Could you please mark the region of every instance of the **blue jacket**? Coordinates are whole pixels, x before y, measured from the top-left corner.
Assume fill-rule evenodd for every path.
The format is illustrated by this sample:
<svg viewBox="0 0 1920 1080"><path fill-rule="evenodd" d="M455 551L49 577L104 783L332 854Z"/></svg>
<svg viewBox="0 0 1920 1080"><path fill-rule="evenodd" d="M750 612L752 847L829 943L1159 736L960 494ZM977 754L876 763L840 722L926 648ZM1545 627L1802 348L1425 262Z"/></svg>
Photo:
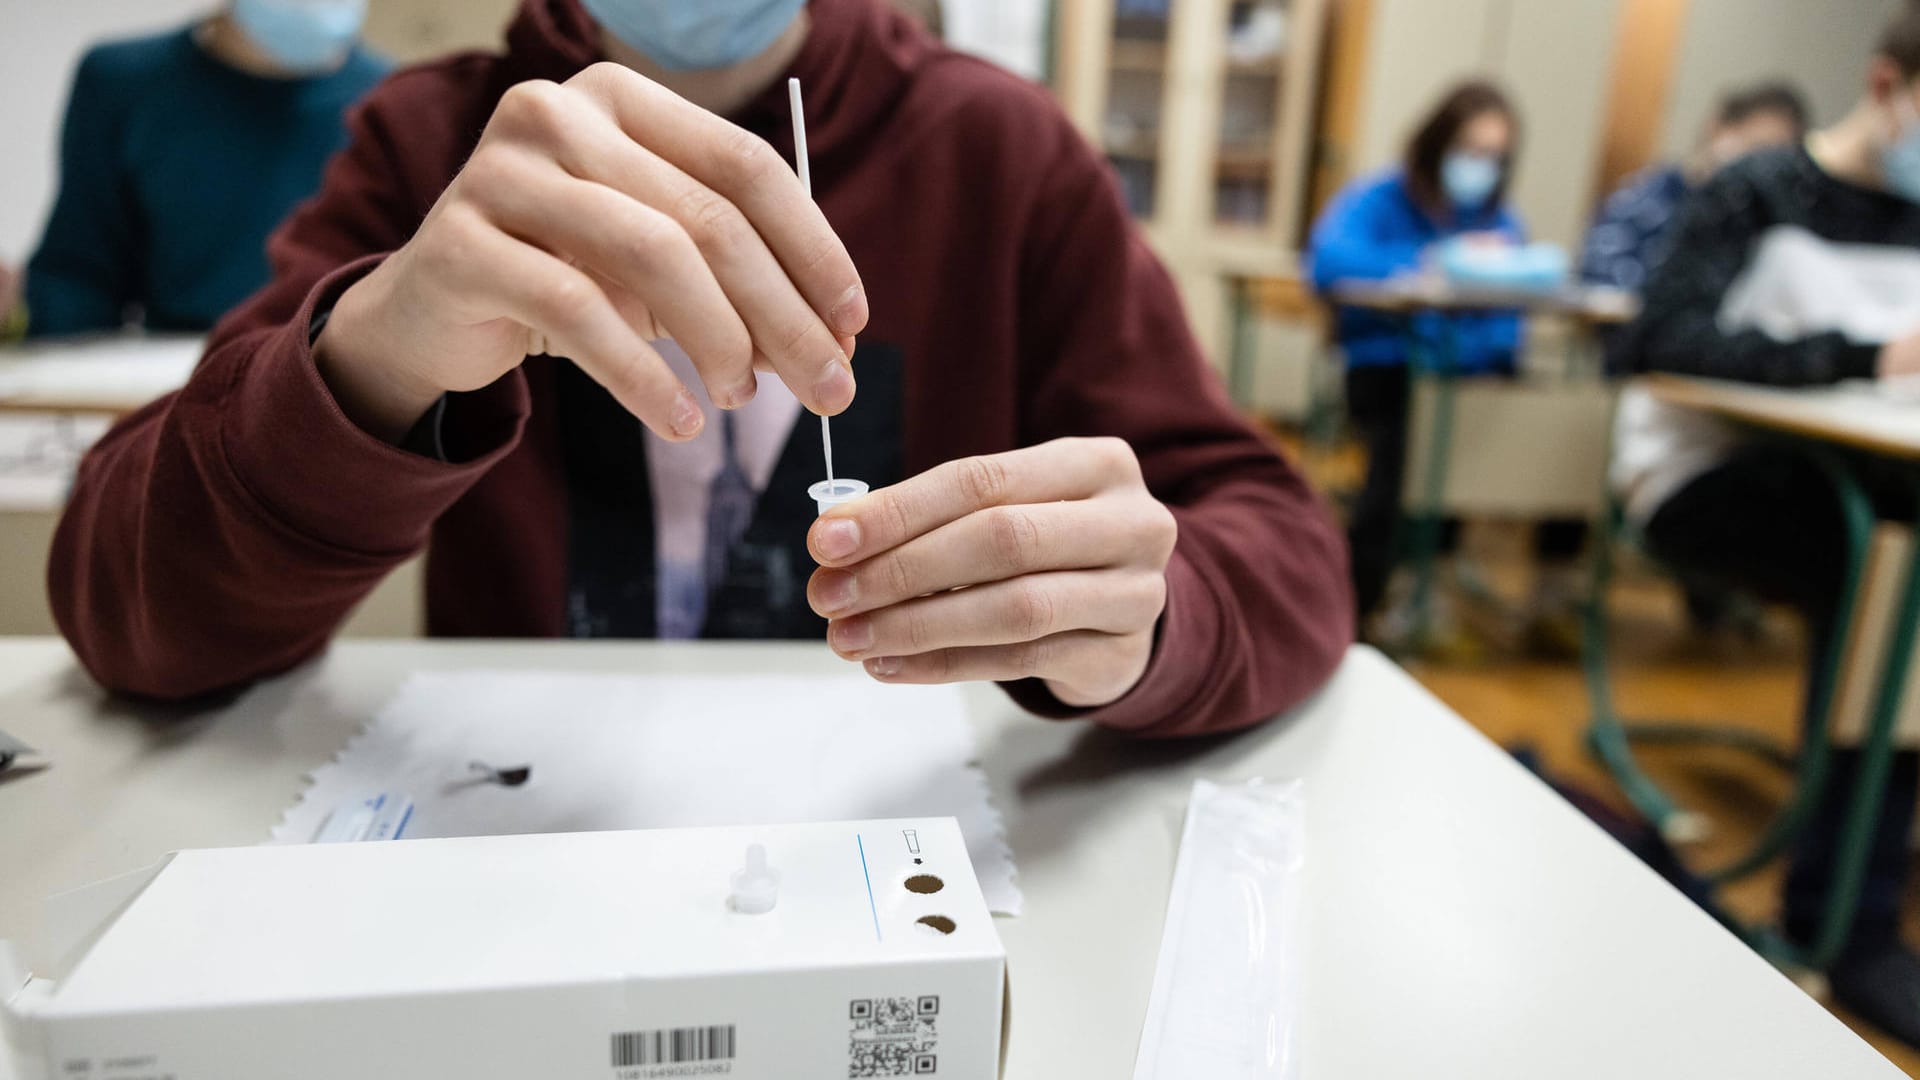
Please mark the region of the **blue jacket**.
<svg viewBox="0 0 1920 1080"><path fill-rule="evenodd" d="M25 285L29 336L117 330L134 310L152 330L207 330L224 312L270 280L264 240L290 209L317 189L325 162L346 140L344 112L386 73L387 63L357 47L339 71L307 79L272 79L245 74L208 56L186 30L101 45L86 53L73 84L61 140L59 191L43 237L28 266Z"/></svg>
<svg viewBox="0 0 1920 1080"><path fill-rule="evenodd" d="M1497 230L1521 244L1526 239L1521 221L1503 205L1443 225L1437 224L1415 203L1401 170L1394 169L1350 183L1328 206L1312 230L1308 254L1313 285L1322 295L1341 281L1381 280L1418 270L1428 248L1457 234ZM1517 315L1425 315L1412 319L1412 332L1434 363L1449 352L1454 370L1469 373L1512 370L1520 338L1521 320ZM1352 367L1400 365L1408 362L1408 331L1402 321L1363 311L1336 307L1336 337Z"/></svg>

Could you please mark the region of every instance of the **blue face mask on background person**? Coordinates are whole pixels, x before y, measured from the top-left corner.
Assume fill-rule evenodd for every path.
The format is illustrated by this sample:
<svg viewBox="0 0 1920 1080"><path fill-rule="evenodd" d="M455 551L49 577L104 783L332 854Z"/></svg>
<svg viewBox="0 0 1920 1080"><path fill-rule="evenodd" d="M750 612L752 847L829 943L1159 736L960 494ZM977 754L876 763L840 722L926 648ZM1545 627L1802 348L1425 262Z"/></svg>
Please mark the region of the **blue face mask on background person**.
<svg viewBox="0 0 1920 1080"><path fill-rule="evenodd" d="M732 66L765 51L792 24L806 0L581 0L587 12L611 35L668 70L705 70Z"/></svg>
<svg viewBox="0 0 1920 1080"><path fill-rule="evenodd" d="M1493 159L1475 154L1455 152L1447 155L1442 164L1441 185L1446 196L1454 208L1461 211L1476 211L1484 208L1500 184L1502 173L1501 164Z"/></svg>
<svg viewBox="0 0 1920 1080"><path fill-rule="evenodd" d="M367 0L234 0L232 17L250 41L282 68L297 72L318 70L338 61L351 48L364 22Z"/></svg>
<svg viewBox="0 0 1920 1080"><path fill-rule="evenodd" d="M1916 110L1909 100L1903 100L1899 113L1901 126L1899 134L1881 150L1881 171L1889 189L1894 193L1912 202L1920 203L1920 110Z"/></svg>

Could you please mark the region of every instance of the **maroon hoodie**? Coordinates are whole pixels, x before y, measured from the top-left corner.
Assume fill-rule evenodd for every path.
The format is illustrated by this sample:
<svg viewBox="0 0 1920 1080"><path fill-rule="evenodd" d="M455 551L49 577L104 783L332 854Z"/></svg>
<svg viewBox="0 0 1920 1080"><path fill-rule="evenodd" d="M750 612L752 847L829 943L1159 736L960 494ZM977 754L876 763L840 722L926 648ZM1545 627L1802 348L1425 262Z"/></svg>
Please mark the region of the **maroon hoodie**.
<svg viewBox="0 0 1920 1080"><path fill-rule="evenodd" d="M812 0L812 30L792 70L807 87L815 192L868 287L872 316L856 361L862 389L849 416L868 415L875 440L896 443L895 473L912 475L959 456L995 453L1067 435L1119 435L1135 448L1151 491L1174 510L1180 528L1155 655L1141 683L1118 703L1088 713L1065 709L1035 680L1008 686L1020 704L1047 715L1085 715L1112 727L1167 735L1243 727L1296 703L1326 680L1351 638L1351 606L1343 544L1323 506L1289 466L1236 416L1191 339L1173 285L1133 227L1104 161L1084 143L1041 88L939 46L881 0ZM566 79L598 58L594 27L573 0L528 0L510 30L506 55L468 53L395 73L350 118L351 144L330 166L322 188L269 241L274 281L218 325L188 386L125 419L86 457L53 548L49 586L59 624L86 667L109 688L179 698L238 685L316 655L355 603L395 566L426 547L429 630L441 636L554 636L570 630L566 609L581 560L609 545L581 508L579 377L567 362L535 357L485 390L450 396L441 423L444 460L392 446L361 431L343 415L317 374L310 349L313 316L408 237L468 156L503 90L527 78ZM734 119L790 156L784 89L777 84ZM779 526L804 538L806 518Z"/></svg>

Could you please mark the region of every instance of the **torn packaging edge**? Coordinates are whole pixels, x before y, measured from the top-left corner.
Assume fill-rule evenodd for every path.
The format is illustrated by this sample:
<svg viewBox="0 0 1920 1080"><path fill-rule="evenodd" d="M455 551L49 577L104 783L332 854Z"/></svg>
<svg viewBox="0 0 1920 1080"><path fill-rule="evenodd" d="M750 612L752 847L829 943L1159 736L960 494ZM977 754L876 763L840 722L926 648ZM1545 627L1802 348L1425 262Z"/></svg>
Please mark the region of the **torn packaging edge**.
<svg viewBox="0 0 1920 1080"><path fill-rule="evenodd" d="M1154 982L1135 1067L1134 1080L1162 1080L1203 1076L1211 1080L1296 1080L1301 1075L1298 1046L1306 791L1301 780L1273 783L1256 780L1226 787L1197 779L1192 790L1173 879Z"/></svg>

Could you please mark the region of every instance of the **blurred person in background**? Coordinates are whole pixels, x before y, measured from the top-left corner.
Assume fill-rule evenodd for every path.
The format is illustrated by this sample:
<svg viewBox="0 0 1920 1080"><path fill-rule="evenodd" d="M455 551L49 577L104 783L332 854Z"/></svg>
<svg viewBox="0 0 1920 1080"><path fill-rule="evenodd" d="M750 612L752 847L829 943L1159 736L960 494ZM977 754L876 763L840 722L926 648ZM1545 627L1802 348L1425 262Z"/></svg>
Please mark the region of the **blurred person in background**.
<svg viewBox="0 0 1920 1080"><path fill-rule="evenodd" d="M1626 332L1621 356L1635 372L1666 372L1783 386L1920 375L1920 6L1911 6L1888 27L1868 67L1864 97L1846 118L1797 145L1756 153L1721 169L1683 207L1670 252L1646 281L1644 314ZM1664 405L1633 388L1620 399L1614 478L1651 555L1684 579L1744 590L1796 608L1809 630L1808 722L1828 691L1821 662L1844 627L1838 625L1846 551L1844 517L1829 477L1806 453L1789 444L1757 441L1710 417ZM1844 953L1828 974L1835 998L1849 1010L1920 1047L1920 957L1901 940L1900 917L1920 773L1920 753L1898 751L1875 832L1858 915ZM1812 941L1835 882L1842 821L1860 774L1859 751L1841 748L1806 833L1793 854L1784 901L1784 929L1802 946ZM1913 487L1863 462L1853 466L1884 519L1913 521Z"/></svg>
<svg viewBox="0 0 1920 1080"><path fill-rule="evenodd" d="M1795 87L1783 82L1768 82L1725 95L1696 147L1684 161L1655 164L1631 176L1605 200L1585 238L1580 265L1581 278L1588 283L1639 292L1651 268L1665 255L1679 208L1689 194L1710 179L1719 169L1755 151L1799 143L1806 135L1810 115L1804 97Z"/></svg>
<svg viewBox="0 0 1920 1080"><path fill-rule="evenodd" d="M270 280L265 238L296 204L316 190L326 161L346 143L345 111L383 77L387 64L357 44L367 0L234 0L216 14L169 33L96 45L82 59L72 87L61 135L57 196L42 239L25 270L25 332L32 337L118 330L130 320L156 331L206 331L228 309ZM0 324L20 315L0 308Z"/></svg>
<svg viewBox="0 0 1920 1080"><path fill-rule="evenodd" d="M1524 226L1505 198L1518 161L1521 121L1511 100L1493 84L1474 79L1445 94L1414 132L1401 165L1351 183L1331 202L1312 230L1308 251L1314 288L1324 293L1347 281L1378 281L1421 272L1437 245L1460 237L1476 243L1515 245L1525 242ZM1363 621L1381 607L1396 561L1411 385L1408 328L1401 319L1337 306L1335 336L1347 359L1346 394L1349 419L1369 452L1366 480L1352 511L1349 530L1358 613ZM1411 333L1429 359L1444 354L1454 373L1511 377L1515 372L1522 327L1520 316L1508 313L1422 314L1413 319ZM1574 561L1584 542L1584 525L1551 521L1538 529L1534 542L1540 569L1534 605L1534 629L1572 642L1577 640L1576 602L1580 592ZM1429 652L1445 655L1477 651L1437 592L1430 613ZM1397 598L1372 635L1391 644L1404 644L1412 626L1407 598ZM1457 546L1457 522L1443 528L1443 554Z"/></svg>
<svg viewBox="0 0 1920 1080"><path fill-rule="evenodd" d="M1585 283L1640 292L1651 269L1667 252L1682 203L1721 168L1755 151L1800 143L1806 136L1810 113L1802 94L1787 82L1769 81L1725 95L1694 150L1685 161L1655 164L1631 176L1605 200L1585 238L1579 272ZM1697 583L1683 583L1686 606L1693 625L1704 633L1728 628L1753 639L1762 633L1757 603L1748 597L1727 594ZM1609 328L1601 338L1610 351L1617 346L1620 334Z"/></svg>

